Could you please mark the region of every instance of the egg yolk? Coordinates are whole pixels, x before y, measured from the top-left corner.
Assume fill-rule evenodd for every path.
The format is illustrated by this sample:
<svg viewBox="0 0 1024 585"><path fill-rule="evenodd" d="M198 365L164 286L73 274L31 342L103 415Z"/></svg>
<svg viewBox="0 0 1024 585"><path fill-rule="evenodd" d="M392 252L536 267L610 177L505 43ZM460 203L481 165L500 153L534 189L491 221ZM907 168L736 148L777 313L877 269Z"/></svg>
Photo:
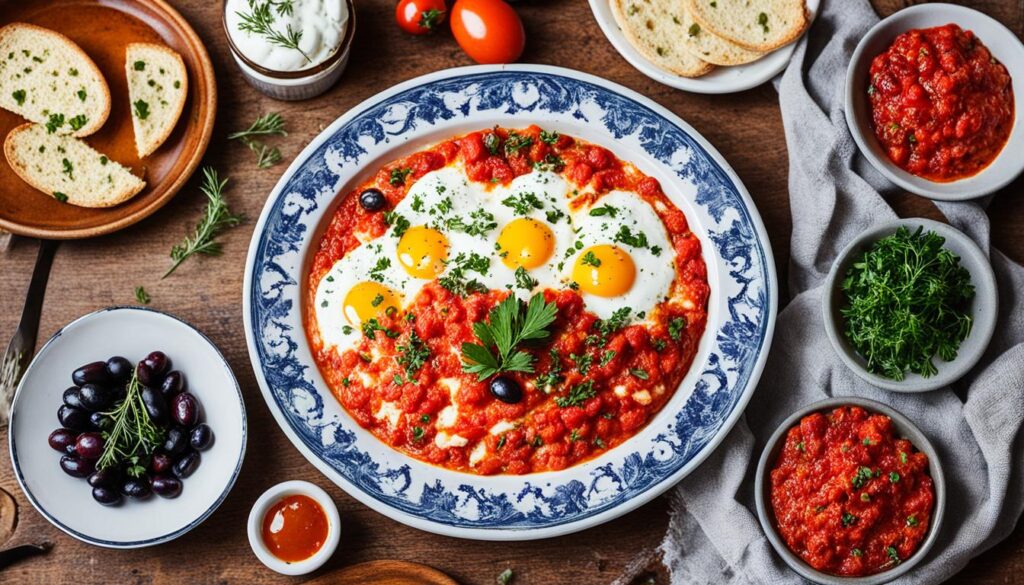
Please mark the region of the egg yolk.
<svg viewBox="0 0 1024 585"><path fill-rule="evenodd" d="M513 269L522 267L528 270L536 268L547 262L553 254L555 245L554 235L548 226L537 220L526 218L519 218L506 225L501 232L497 241L501 251L502 259L505 265Z"/></svg>
<svg viewBox="0 0 1024 585"><path fill-rule="evenodd" d="M390 308L399 309L401 305L401 300L398 294L389 288L379 283L370 281L365 281L357 284L350 289L343 302L343 314L351 326L358 326L372 318L385 312Z"/></svg>
<svg viewBox="0 0 1024 585"><path fill-rule="evenodd" d="M572 277L583 292L602 297L613 297L622 295L629 291L635 281L636 273L635 265L630 255L617 246L609 245L597 245L584 250L578 255L573 268Z"/></svg>
<svg viewBox="0 0 1024 585"><path fill-rule="evenodd" d="M416 226L408 229L402 236L397 247L398 261L411 276L422 279L432 279L441 273L444 269L448 254L448 241L444 234L434 229L424 226Z"/></svg>

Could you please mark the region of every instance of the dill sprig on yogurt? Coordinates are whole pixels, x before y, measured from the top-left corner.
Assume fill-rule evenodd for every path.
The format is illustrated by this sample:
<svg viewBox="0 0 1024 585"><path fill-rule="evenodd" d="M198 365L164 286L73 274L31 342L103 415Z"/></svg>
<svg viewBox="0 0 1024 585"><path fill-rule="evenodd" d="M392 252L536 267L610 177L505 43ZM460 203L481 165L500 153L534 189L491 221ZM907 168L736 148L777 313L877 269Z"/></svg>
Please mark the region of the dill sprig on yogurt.
<svg viewBox="0 0 1024 585"><path fill-rule="evenodd" d="M238 26L239 30L262 37L271 44L300 52L308 63L312 62L308 55L298 47L304 32L292 29L291 25L286 25L284 32L272 28L276 18L272 12L272 8L279 16L290 15L293 9L291 0L268 0L261 2L257 0L248 0L249 12L242 11L236 12L241 21Z"/></svg>

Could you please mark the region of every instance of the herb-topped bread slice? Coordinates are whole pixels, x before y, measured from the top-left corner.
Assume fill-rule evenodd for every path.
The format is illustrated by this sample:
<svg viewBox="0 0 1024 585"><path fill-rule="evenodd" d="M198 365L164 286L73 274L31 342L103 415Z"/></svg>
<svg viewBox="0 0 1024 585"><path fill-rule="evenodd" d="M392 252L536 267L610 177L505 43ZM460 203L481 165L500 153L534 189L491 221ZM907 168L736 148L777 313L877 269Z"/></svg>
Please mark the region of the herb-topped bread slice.
<svg viewBox="0 0 1024 585"><path fill-rule="evenodd" d="M767 52L795 41L805 30L809 24L807 12L804 0L682 0L688 2L688 7L695 21L704 29L748 49L755 51Z"/></svg>
<svg viewBox="0 0 1024 585"><path fill-rule="evenodd" d="M0 28L0 106L29 120L45 126L50 132L82 137L94 133L103 125L109 115L111 98L108 86L100 71L91 59L73 42L65 36L51 30L25 23L13 23Z"/></svg>
<svg viewBox="0 0 1024 585"><path fill-rule="evenodd" d="M680 37L686 33L678 22L674 3L670 0L611 0L612 12L618 25L630 43L649 60L659 67L677 75L685 77L697 77L707 74L715 67L711 64L680 47Z"/></svg>
<svg viewBox="0 0 1024 585"><path fill-rule="evenodd" d="M155 151L171 134L184 108L188 87L187 72L183 61L179 54L163 45L144 43L132 43L127 46L125 66L132 112L132 117L136 146L139 156L144 157Z"/></svg>
<svg viewBox="0 0 1024 585"><path fill-rule="evenodd" d="M716 65L731 66L746 64L762 58L766 53L747 49L720 36L702 27L692 17L685 1L678 0L675 4L679 14L677 21L680 25L682 46L697 57Z"/></svg>
<svg viewBox="0 0 1024 585"><path fill-rule="evenodd" d="M145 187L145 182L135 176L125 167L109 159L80 140L69 136L49 133L45 127L29 123L16 127L9 132L4 143L4 152L8 162L18 176L35 188L63 202L83 207L99 208L114 206L131 198Z"/></svg>

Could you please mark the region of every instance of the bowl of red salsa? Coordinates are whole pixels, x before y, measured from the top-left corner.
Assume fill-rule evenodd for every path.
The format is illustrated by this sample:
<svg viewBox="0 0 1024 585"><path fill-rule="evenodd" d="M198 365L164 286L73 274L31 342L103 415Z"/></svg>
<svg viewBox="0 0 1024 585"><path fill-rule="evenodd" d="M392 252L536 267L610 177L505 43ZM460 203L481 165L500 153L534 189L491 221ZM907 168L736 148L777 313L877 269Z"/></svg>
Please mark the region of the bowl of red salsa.
<svg viewBox="0 0 1024 585"><path fill-rule="evenodd" d="M853 137L864 156L886 177L901 188L926 197L942 200L965 200L989 194L1009 184L1024 168L1024 130L1020 121L1024 91L1024 46L1011 31L995 20L975 10L957 5L930 3L901 10L876 24L860 41L851 59L846 80L846 117Z"/></svg>
<svg viewBox="0 0 1024 585"><path fill-rule="evenodd" d="M883 404L863 398L836 397L805 406L786 419L769 440L759 460L754 496L761 525L774 549L793 570L811 581L831 585L838 584L875 585L893 580L909 571L925 557L938 536L945 507L945 483L937 453L925 435L902 414Z"/></svg>

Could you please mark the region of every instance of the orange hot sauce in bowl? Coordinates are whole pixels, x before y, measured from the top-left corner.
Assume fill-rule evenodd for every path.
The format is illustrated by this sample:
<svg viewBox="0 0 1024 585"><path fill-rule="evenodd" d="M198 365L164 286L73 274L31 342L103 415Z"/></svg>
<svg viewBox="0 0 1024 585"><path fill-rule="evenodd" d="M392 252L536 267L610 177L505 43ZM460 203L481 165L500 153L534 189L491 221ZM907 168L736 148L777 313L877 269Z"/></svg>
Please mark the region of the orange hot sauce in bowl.
<svg viewBox="0 0 1024 585"><path fill-rule="evenodd" d="M288 563L300 562L311 557L319 551L327 539L329 530L329 522L325 511L314 499L304 495L288 495L271 505L264 516L261 531L263 541L274 556Z"/></svg>

